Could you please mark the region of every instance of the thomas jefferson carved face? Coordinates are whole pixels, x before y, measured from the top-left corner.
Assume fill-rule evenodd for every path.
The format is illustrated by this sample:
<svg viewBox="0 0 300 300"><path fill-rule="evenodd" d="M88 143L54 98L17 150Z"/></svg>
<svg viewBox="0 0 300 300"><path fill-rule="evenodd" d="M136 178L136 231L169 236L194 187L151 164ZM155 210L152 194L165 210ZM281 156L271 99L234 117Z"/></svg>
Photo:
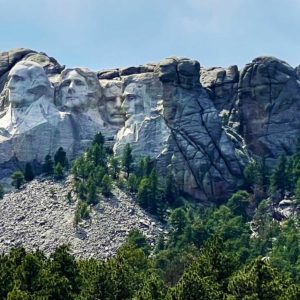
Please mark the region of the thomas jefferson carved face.
<svg viewBox="0 0 300 300"><path fill-rule="evenodd" d="M51 96L52 90L50 83L44 70L39 64L32 62L19 62L13 67L9 73L8 78L8 82L7 86L8 90L8 99L12 107L23 107L29 105L38 99L42 96Z"/></svg>
<svg viewBox="0 0 300 300"><path fill-rule="evenodd" d="M60 86L61 96L61 105L65 108L71 110L75 110L80 108L88 103L88 85L84 77L75 70L71 70L66 76L63 80Z"/></svg>
<svg viewBox="0 0 300 300"><path fill-rule="evenodd" d="M122 104L122 107L125 112L126 119L128 119L134 115L140 114L140 113L144 112L144 102L143 98L145 87L143 84L134 83L130 83L125 89L123 95L124 100Z"/></svg>

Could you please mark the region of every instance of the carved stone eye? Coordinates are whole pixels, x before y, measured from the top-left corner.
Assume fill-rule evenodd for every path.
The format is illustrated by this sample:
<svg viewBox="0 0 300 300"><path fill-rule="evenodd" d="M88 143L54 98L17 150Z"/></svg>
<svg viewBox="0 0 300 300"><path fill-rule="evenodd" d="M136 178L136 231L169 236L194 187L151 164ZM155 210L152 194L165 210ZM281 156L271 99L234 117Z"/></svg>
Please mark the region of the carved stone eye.
<svg viewBox="0 0 300 300"><path fill-rule="evenodd" d="M26 79L18 75L13 75L8 79L11 79L16 82L20 82L25 80Z"/></svg>
<svg viewBox="0 0 300 300"><path fill-rule="evenodd" d="M126 100L130 101L134 101L136 98L136 96L134 95L127 95L126 98Z"/></svg>
<svg viewBox="0 0 300 300"><path fill-rule="evenodd" d="M74 80L75 85L80 86L84 86L85 85L84 82L78 79Z"/></svg>
<svg viewBox="0 0 300 300"><path fill-rule="evenodd" d="M71 81L70 80L66 80L61 83L61 87L66 87L70 85Z"/></svg>

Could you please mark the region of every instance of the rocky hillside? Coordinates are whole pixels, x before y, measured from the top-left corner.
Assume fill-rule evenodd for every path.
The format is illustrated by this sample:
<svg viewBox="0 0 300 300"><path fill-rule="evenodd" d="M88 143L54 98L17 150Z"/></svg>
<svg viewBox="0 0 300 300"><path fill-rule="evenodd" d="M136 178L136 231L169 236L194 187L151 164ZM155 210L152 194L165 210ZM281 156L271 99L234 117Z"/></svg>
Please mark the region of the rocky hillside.
<svg viewBox="0 0 300 300"><path fill-rule="evenodd" d="M74 227L74 220L76 203L74 194L74 202L69 203L66 197L71 188L70 181L60 182L55 182L45 179L37 179L25 185L20 191L6 194L0 205L1 216L0 221L0 252L8 252L12 247L22 246L30 250L39 249L48 254L60 245L69 244L75 256L81 258L107 258L112 256L124 241L130 230L135 228L141 230L152 245L160 234L164 234L166 229L155 219L146 213L136 204L134 200L119 189L114 186L111 198L103 198L98 205L91 209L90 218L82 221Z"/></svg>

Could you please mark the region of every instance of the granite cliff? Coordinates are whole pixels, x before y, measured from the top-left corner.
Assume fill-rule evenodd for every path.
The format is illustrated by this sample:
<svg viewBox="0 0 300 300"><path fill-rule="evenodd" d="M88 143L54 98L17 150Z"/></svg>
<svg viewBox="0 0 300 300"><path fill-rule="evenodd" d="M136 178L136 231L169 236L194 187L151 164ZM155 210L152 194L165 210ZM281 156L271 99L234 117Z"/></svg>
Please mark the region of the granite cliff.
<svg viewBox="0 0 300 300"><path fill-rule="evenodd" d="M296 141L300 135L300 68L294 68L274 57L260 57L255 59L240 71L237 66L211 68L207 69L201 67L199 62L191 59L174 57L155 63L132 67L94 72L84 68L66 69L53 58L45 54L26 49L15 49L0 53L0 178L5 178L29 160L38 169L47 153L53 155L60 145L66 150L71 160L83 152L91 142L96 132L101 131L107 142L117 154L121 153L125 144L131 143L135 157L149 155L156 163L158 171L162 175L172 172L177 183L182 191L202 201L225 198L233 191L243 184L243 169L255 156L264 157L270 166L281 153L290 154L295 149Z"/></svg>

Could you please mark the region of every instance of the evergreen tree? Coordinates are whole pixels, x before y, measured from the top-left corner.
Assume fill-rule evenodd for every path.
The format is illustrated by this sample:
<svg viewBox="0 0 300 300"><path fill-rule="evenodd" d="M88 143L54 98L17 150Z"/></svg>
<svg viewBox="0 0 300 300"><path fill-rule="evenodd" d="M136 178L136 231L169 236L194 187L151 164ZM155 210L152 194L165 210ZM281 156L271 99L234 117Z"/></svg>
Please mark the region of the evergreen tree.
<svg viewBox="0 0 300 300"><path fill-rule="evenodd" d="M54 170L54 175L55 179L59 180L63 179L64 175L62 166L59 162L55 165Z"/></svg>
<svg viewBox="0 0 300 300"><path fill-rule="evenodd" d="M94 163L95 166L99 166L98 165L106 168L107 166L107 155L105 150L103 146L96 143L87 151L87 158Z"/></svg>
<svg viewBox="0 0 300 300"><path fill-rule="evenodd" d="M50 154L49 154L45 156L45 158L43 166L43 171L46 175L50 175L53 174L54 168L53 169L54 164Z"/></svg>
<svg viewBox="0 0 300 300"><path fill-rule="evenodd" d="M56 152L54 156L54 159L55 167L59 162L60 164L63 168L67 167L68 163L67 156L66 158L66 153L63 148L64 147L59 147L59 148Z"/></svg>
<svg viewBox="0 0 300 300"><path fill-rule="evenodd" d="M4 189L2 184L0 182L0 199L3 199L5 192L4 194Z"/></svg>
<svg viewBox="0 0 300 300"><path fill-rule="evenodd" d="M25 182L25 179L23 173L20 171L16 171L16 172L12 174L11 179L12 177L12 184L16 189L20 189L21 185Z"/></svg>
<svg viewBox="0 0 300 300"><path fill-rule="evenodd" d="M25 166L24 177L27 182L32 181L34 178L35 177L33 172L32 167L30 162L27 162Z"/></svg>
<svg viewBox="0 0 300 300"><path fill-rule="evenodd" d="M101 132L98 132L95 136L93 141L92 144L93 145L97 144L100 145L104 145L105 140L104 137Z"/></svg>
<svg viewBox="0 0 300 300"><path fill-rule="evenodd" d="M104 175L102 182L102 187L101 187L103 195L108 196L111 194L112 184L111 178L107 175L108 174Z"/></svg>
<svg viewBox="0 0 300 300"><path fill-rule="evenodd" d="M187 224L187 220L186 215L183 209L181 208L176 208L176 209L172 211L169 222L172 227L173 231L173 235L175 238L176 239L181 235L182 235Z"/></svg>
<svg viewBox="0 0 300 300"><path fill-rule="evenodd" d="M151 160L149 156L145 156L147 157L143 157L139 160L138 165L137 174L140 178L149 176L152 170Z"/></svg>
<svg viewBox="0 0 300 300"><path fill-rule="evenodd" d="M151 213L156 214L157 212L159 199L160 201L161 199L158 189L158 179L157 174L155 169L153 169L149 177L151 186L151 193L150 198L148 204L148 208L150 212Z"/></svg>
<svg viewBox="0 0 300 300"><path fill-rule="evenodd" d="M27 292L20 290L16 285L12 291L8 293L7 298L7 300L27 300L31 299L29 294Z"/></svg>
<svg viewBox="0 0 300 300"><path fill-rule="evenodd" d="M290 281L285 278L278 273L275 269L273 269L267 260L260 257L258 257L255 261L251 263L232 277L230 281L228 286L230 294L237 299L258 299L262 300L277 299L294 299L291 297L287 298L283 297L286 293L286 291L291 285Z"/></svg>
<svg viewBox="0 0 300 300"><path fill-rule="evenodd" d="M170 206L173 206L176 202L176 200L179 196L179 192L174 179L173 175L169 172L167 175L166 180L164 192L164 197L167 202Z"/></svg>
<svg viewBox="0 0 300 300"><path fill-rule="evenodd" d="M147 177L142 179L138 187L137 199L139 204L142 208L147 209L149 206L150 201L151 203L152 197L152 186L150 178Z"/></svg>
<svg viewBox="0 0 300 300"><path fill-rule="evenodd" d="M95 182L91 179L90 178L87 184L87 202L90 204L96 204L98 203L97 190Z"/></svg>
<svg viewBox="0 0 300 300"><path fill-rule="evenodd" d="M128 190L133 193L137 192L138 186L138 179L135 174L130 174L128 179L127 186Z"/></svg>
<svg viewBox="0 0 300 300"><path fill-rule="evenodd" d="M248 219L247 213L247 209L250 203L249 198L250 197L249 193L243 190L239 190L230 197L232 198L229 199L227 204L228 206L232 211L235 215L239 215L243 217L244 219Z"/></svg>
<svg viewBox="0 0 300 300"><path fill-rule="evenodd" d="M295 197L298 205L299 203L300 205L300 178L299 178L296 183L295 192Z"/></svg>
<svg viewBox="0 0 300 300"><path fill-rule="evenodd" d="M109 162L111 174L113 179L117 179L118 175L120 171L120 164L119 159L115 157L111 157Z"/></svg>
<svg viewBox="0 0 300 300"><path fill-rule="evenodd" d="M278 190L281 194L283 196L286 190L287 184L287 174L286 170L287 164L287 160L285 155L281 155L278 159L275 167L272 172L270 179L270 190L273 194L274 193Z"/></svg>
<svg viewBox="0 0 300 300"><path fill-rule="evenodd" d="M127 176L127 180L129 176L129 174L132 170L133 159L132 154L132 150L130 144L126 144L126 146L124 148L122 157L121 162L123 169L126 172Z"/></svg>

